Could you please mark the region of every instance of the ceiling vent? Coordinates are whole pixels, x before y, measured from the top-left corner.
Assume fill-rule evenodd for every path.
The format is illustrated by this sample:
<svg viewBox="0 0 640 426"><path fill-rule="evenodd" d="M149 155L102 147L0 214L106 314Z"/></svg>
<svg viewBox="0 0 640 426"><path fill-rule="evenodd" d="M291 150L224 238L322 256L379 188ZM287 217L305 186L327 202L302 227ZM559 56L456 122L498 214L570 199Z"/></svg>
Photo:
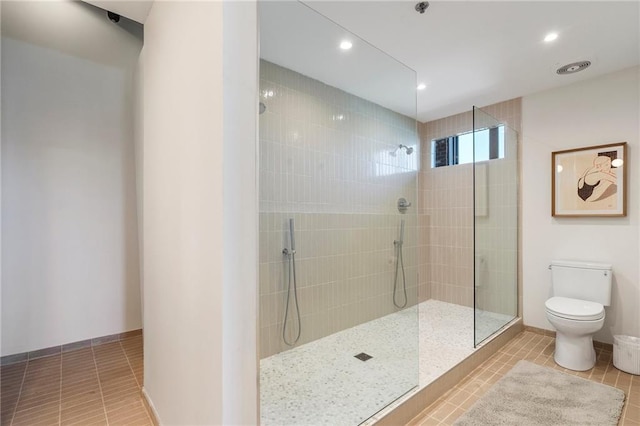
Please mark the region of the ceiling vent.
<svg viewBox="0 0 640 426"><path fill-rule="evenodd" d="M580 61L578 62L571 63L557 69L556 72L557 74L562 75L572 74L583 70L587 68L591 65L591 61Z"/></svg>

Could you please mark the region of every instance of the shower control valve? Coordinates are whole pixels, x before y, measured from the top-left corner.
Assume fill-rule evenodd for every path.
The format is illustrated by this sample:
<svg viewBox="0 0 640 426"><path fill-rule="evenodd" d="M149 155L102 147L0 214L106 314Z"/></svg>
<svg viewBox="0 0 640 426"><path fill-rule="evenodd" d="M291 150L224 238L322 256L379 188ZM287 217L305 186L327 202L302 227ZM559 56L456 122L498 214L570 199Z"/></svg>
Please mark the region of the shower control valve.
<svg viewBox="0 0 640 426"><path fill-rule="evenodd" d="M409 202L404 198L399 198L397 201L397 207L399 212L403 214L406 213L407 209L412 206L411 202Z"/></svg>
<svg viewBox="0 0 640 426"><path fill-rule="evenodd" d="M296 251L294 250L289 250L288 248L284 248L282 252L285 256L291 256L296 254Z"/></svg>

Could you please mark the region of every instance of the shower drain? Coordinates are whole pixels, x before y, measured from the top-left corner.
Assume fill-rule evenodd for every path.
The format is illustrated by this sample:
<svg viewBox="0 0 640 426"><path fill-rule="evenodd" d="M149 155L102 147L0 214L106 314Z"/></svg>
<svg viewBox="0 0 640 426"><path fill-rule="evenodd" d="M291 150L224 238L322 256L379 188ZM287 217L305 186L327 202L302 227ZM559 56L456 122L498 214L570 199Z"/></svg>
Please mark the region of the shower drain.
<svg viewBox="0 0 640 426"><path fill-rule="evenodd" d="M356 358L362 361L366 361L372 358L373 357L369 355L363 352L363 353L358 354L354 356Z"/></svg>

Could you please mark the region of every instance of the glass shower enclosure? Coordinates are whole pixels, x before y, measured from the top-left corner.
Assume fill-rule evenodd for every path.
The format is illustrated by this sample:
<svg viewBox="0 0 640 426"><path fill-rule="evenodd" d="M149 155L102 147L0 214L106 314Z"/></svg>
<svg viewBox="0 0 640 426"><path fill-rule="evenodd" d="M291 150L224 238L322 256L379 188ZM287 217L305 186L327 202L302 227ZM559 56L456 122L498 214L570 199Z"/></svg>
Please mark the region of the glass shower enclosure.
<svg viewBox="0 0 640 426"><path fill-rule="evenodd" d="M312 424L358 425L418 385L418 302L417 181L420 155L416 121L416 73L300 2L259 2L260 47L259 186L259 304L260 416L262 425Z"/></svg>
<svg viewBox="0 0 640 426"><path fill-rule="evenodd" d="M479 108L473 107L473 129L474 159L473 163L474 195L474 342L476 346L498 331L517 316L518 300L517 288L518 248L518 148L516 131Z"/></svg>

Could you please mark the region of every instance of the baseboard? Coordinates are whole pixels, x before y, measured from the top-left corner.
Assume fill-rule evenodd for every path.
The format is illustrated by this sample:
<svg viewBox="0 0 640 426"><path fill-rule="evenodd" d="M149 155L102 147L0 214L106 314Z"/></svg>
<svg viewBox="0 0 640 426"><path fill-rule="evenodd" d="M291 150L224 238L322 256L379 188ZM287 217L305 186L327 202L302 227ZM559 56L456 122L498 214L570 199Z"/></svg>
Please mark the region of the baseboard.
<svg viewBox="0 0 640 426"><path fill-rule="evenodd" d="M525 331L529 331L538 334L555 338L556 332L552 330L549 330L525 325L524 327ZM597 348L603 349L607 351L613 351L613 345L609 343L600 342L594 340L594 347Z"/></svg>
<svg viewBox="0 0 640 426"><path fill-rule="evenodd" d="M70 343L21 353L4 356L0 358L0 365L7 365L22 362L33 359L56 355L67 352L79 349L96 346L137 336L142 334L142 329L135 330L98 337Z"/></svg>
<svg viewBox="0 0 640 426"><path fill-rule="evenodd" d="M523 330L527 331L546 336L553 337L555 338L556 333L552 330L549 330L541 328L525 325Z"/></svg>
<svg viewBox="0 0 640 426"><path fill-rule="evenodd" d="M142 399L152 421L155 426L160 426L161 424L157 411L146 390L143 385L141 392L143 397Z"/></svg>

